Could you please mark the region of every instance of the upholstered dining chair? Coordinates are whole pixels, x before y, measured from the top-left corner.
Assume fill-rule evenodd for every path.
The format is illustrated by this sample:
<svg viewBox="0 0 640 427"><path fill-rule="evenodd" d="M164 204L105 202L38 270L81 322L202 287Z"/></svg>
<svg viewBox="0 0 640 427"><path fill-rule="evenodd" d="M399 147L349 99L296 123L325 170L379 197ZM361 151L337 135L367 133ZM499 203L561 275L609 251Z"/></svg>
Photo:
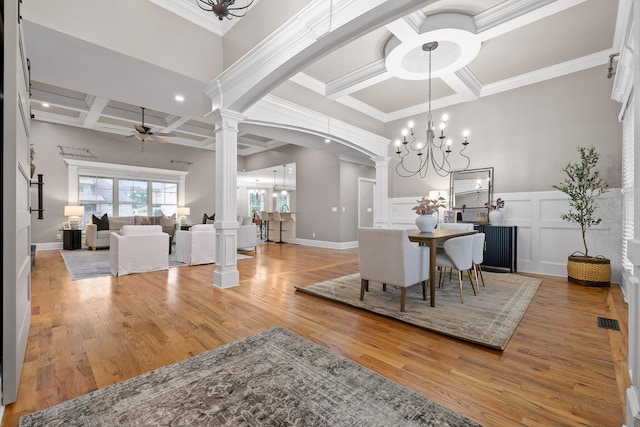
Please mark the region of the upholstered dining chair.
<svg viewBox="0 0 640 427"><path fill-rule="evenodd" d="M448 229L462 231L471 231L475 228L473 223L441 223L439 224L438 224L437 228L444 229Z"/></svg>
<svg viewBox="0 0 640 427"><path fill-rule="evenodd" d="M471 274L473 262L473 249L474 235L469 235L449 239L444 242L443 249L443 253L436 253L436 264L440 272L440 288L444 283L444 274L447 268L457 269L459 286L460 290L461 302L464 303L462 279L462 271L466 271L470 280L474 295L477 295L476 286L475 288Z"/></svg>
<svg viewBox="0 0 640 427"><path fill-rule="evenodd" d="M375 281L383 284L383 291L386 290L386 285L393 285L400 288L400 311L405 312L406 288L419 283L422 287L423 300L426 300L426 282L429 278L429 248L425 246L417 247L410 243L406 230L398 229L368 228L359 228L358 232L360 272L361 280L360 301L364 300L364 294L368 289L369 281Z"/></svg>
<svg viewBox="0 0 640 427"><path fill-rule="evenodd" d="M476 286L479 292L479 278L482 282L483 287L485 286L484 279L483 280L481 265L483 261L484 248L485 244L485 233L478 233L473 235L474 239L473 244L472 256L473 268L475 275L476 282Z"/></svg>

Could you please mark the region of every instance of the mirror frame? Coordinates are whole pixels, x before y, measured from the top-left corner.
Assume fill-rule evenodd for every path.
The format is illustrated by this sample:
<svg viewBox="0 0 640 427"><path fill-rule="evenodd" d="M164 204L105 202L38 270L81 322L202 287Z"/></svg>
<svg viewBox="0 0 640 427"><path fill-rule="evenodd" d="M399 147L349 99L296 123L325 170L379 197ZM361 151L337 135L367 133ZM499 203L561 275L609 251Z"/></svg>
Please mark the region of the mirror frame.
<svg viewBox="0 0 640 427"><path fill-rule="evenodd" d="M489 168L468 169L464 170L452 171L450 174L450 192L449 205L451 210L478 209L486 209L484 202L491 203L493 197L494 177L494 167L487 167ZM471 174L474 173L488 173L489 177L489 183L487 199L484 201L482 206L456 206L455 203L454 182L456 178L467 174Z"/></svg>

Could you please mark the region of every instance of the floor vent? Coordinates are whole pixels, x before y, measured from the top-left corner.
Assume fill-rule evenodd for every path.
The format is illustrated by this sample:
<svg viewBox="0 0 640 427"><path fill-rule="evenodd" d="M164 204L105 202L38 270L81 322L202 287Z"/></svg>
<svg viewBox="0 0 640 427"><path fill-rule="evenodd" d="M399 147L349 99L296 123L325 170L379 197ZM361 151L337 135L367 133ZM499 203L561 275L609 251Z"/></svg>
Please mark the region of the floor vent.
<svg viewBox="0 0 640 427"><path fill-rule="evenodd" d="M609 318L599 317L598 318L598 327L615 330L620 330L620 328L618 320Z"/></svg>

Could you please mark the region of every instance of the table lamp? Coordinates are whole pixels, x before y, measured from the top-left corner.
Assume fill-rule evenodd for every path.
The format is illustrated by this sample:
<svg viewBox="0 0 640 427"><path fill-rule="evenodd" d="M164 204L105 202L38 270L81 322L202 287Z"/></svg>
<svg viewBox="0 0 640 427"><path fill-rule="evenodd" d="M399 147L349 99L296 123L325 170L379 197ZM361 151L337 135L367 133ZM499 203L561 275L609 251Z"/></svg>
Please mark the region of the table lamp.
<svg viewBox="0 0 640 427"><path fill-rule="evenodd" d="M64 215L69 217L69 221L71 229L75 230L79 229L80 221L80 216L84 216L84 206L64 206Z"/></svg>
<svg viewBox="0 0 640 427"><path fill-rule="evenodd" d="M190 207L178 207L177 210L177 214L179 217L179 222L181 226L186 225L186 221L187 219L186 217L190 215Z"/></svg>

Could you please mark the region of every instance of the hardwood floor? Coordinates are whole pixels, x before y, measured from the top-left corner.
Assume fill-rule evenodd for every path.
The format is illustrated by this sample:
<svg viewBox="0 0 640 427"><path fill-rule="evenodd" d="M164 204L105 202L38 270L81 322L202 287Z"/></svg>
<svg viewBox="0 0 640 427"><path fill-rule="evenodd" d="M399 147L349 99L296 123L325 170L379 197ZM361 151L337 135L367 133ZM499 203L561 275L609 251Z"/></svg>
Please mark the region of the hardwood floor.
<svg viewBox="0 0 640 427"><path fill-rule="evenodd" d="M32 275L32 324L17 402L6 407L2 426L16 426L19 417L181 360L279 324L487 426L621 426L624 422L625 389L629 386L627 363L627 310L619 288L586 288L570 284L563 278L546 277L505 351L501 352L432 333L404 323L295 291L294 287L358 272L358 250L330 250L289 244L261 243L251 259L238 260L241 285L224 291L212 286L214 265L171 268L167 271L72 281L58 250L37 252L37 263ZM618 318L622 332L597 327L597 316Z"/></svg>

